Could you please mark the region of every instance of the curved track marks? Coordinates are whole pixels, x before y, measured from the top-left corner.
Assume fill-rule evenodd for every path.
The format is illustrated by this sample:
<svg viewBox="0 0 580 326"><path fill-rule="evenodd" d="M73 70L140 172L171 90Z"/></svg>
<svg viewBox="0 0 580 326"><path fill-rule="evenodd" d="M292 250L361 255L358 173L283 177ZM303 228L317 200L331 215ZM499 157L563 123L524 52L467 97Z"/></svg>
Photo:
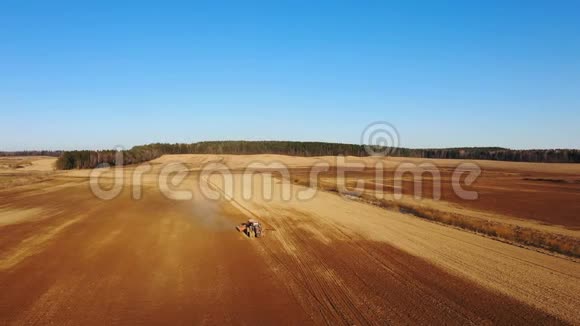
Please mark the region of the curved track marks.
<svg viewBox="0 0 580 326"><path fill-rule="evenodd" d="M372 324L544 324L579 323L578 281L580 272L577 264L405 216L324 193L307 202L254 199L250 202L208 201L195 192L193 201L172 201L165 198L148 182L142 200L131 200L129 189L113 201L101 201L91 195L86 182L80 178L74 182L59 179L2 193L0 207L6 211L35 208L43 216L0 227L0 315L0 324L28 325L43 324L281 324L359 325ZM234 231L233 226L246 218L242 206L259 215L270 230L262 240L249 240ZM182 186L196 190L197 175L193 173Z"/></svg>
<svg viewBox="0 0 580 326"><path fill-rule="evenodd" d="M275 278L271 270L259 256L249 241L242 238L232 229L221 229L222 221L215 225L208 224L207 215L220 215L232 225L242 216L230 205L213 203L202 208L203 203L169 201L151 188L142 201L133 201L125 194L120 198L104 203L89 196L78 196L75 202L59 214L33 223L26 223L0 228L0 253L9 253L15 250L25 250L28 245L20 240L24 237L36 237L43 240L34 246L35 252L9 266L0 256L0 265L6 267L0 271L0 324L35 325L51 323L60 325L75 324L95 325L110 324L124 325L129 324L273 324L282 318L293 324L302 324L311 321L299 304ZM75 193L86 194L86 188L74 187L48 194L40 194L27 197L26 202L37 207L61 206L50 200L52 195L62 198L75 197ZM68 225L45 240L42 230ZM13 201L12 207L19 206L19 201Z"/></svg>

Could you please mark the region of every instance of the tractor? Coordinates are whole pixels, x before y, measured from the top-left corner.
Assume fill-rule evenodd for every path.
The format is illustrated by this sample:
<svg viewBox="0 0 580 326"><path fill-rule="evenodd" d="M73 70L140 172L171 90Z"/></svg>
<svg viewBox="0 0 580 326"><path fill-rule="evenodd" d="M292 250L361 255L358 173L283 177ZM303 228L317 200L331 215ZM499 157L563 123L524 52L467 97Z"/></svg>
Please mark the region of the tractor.
<svg viewBox="0 0 580 326"><path fill-rule="evenodd" d="M238 231L243 233L250 238L255 237L255 238L259 238L263 236L263 229L261 223L253 219L249 219L248 221L241 224L236 227Z"/></svg>

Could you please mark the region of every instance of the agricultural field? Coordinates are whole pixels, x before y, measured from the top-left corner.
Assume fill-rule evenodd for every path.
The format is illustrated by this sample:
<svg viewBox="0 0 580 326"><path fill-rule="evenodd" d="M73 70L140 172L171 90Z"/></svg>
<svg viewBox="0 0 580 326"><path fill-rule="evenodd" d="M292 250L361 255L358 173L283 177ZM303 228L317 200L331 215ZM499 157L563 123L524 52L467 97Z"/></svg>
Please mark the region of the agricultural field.
<svg viewBox="0 0 580 326"><path fill-rule="evenodd" d="M54 171L54 157L0 158L0 325L61 324L313 324L328 325L405 324L580 324L580 266L577 255L580 241L580 165L472 161L482 172L475 182L463 188L479 193L476 200L461 200L452 187L453 171L461 161L382 158L293 157L278 155L165 155L148 163L103 171L96 183L91 181L92 170ZM402 163L431 163L441 174L423 173L421 199L417 199L411 172L395 175ZM249 238L236 231L235 226L253 217L264 225L264 238ZM94 192L95 184L106 193L121 180L120 193L106 200ZM341 175L337 171L356 163L364 168ZM441 198L434 199L434 178L441 182ZM312 176L312 166L318 164L329 168ZM377 161L381 162L385 172L377 179ZM392 196L398 188L400 199Z"/></svg>

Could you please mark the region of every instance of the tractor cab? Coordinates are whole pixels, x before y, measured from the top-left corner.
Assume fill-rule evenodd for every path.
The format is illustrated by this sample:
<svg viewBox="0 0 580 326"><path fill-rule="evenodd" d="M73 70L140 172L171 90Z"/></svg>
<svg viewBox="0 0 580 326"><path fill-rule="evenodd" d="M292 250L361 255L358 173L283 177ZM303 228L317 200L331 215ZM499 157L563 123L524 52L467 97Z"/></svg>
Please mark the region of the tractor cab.
<svg viewBox="0 0 580 326"><path fill-rule="evenodd" d="M236 227L236 228L239 232L243 232L247 236L250 238L255 237L255 238L259 238L263 236L263 230L262 226L260 222L254 219L249 219L248 221L241 224Z"/></svg>

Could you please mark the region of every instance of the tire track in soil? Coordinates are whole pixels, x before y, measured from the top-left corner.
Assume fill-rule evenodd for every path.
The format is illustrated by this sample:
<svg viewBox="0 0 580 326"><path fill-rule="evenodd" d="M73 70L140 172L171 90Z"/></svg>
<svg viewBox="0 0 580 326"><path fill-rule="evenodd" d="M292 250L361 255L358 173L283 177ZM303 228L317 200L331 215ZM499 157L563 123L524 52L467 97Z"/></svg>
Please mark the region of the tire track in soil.
<svg viewBox="0 0 580 326"><path fill-rule="evenodd" d="M277 230L268 234L261 246L265 255L276 270L280 271L292 292L314 316L318 315L320 324L335 325L402 323L425 324L439 323L444 324L528 324L532 323L551 324L566 324L557 318L511 298L486 289L476 284L452 275L429 263L386 244L361 239L323 219L307 215L293 209L275 210L265 205L262 209L264 221ZM319 239L322 232L325 239Z"/></svg>
<svg viewBox="0 0 580 326"><path fill-rule="evenodd" d="M220 231L207 227L190 202L178 202L167 200L157 193L148 192L144 201L132 201L126 191L121 197L103 204L92 197L80 197L62 213L61 217L40 222L15 225L9 230L0 227L0 237L17 237L23 233L7 231L27 230L24 234L70 219L79 211L84 211L86 216L55 235L35 254L0 272L0 324L82 324L86 325L121 324L271 324L284 319L291 324L303 324L312 322L300 306L281 284L277 283L269 268L255 251L250 242L244 241L234 230ZM55 196L65 198L76 193L82 193L84 188L74 187L51 193L35 195L27 200L27 205L46 206ZM231 219L240 219L242 215L224 202L220 214ZM16 239L5 244L18 249L20 242Z"/></svg>

